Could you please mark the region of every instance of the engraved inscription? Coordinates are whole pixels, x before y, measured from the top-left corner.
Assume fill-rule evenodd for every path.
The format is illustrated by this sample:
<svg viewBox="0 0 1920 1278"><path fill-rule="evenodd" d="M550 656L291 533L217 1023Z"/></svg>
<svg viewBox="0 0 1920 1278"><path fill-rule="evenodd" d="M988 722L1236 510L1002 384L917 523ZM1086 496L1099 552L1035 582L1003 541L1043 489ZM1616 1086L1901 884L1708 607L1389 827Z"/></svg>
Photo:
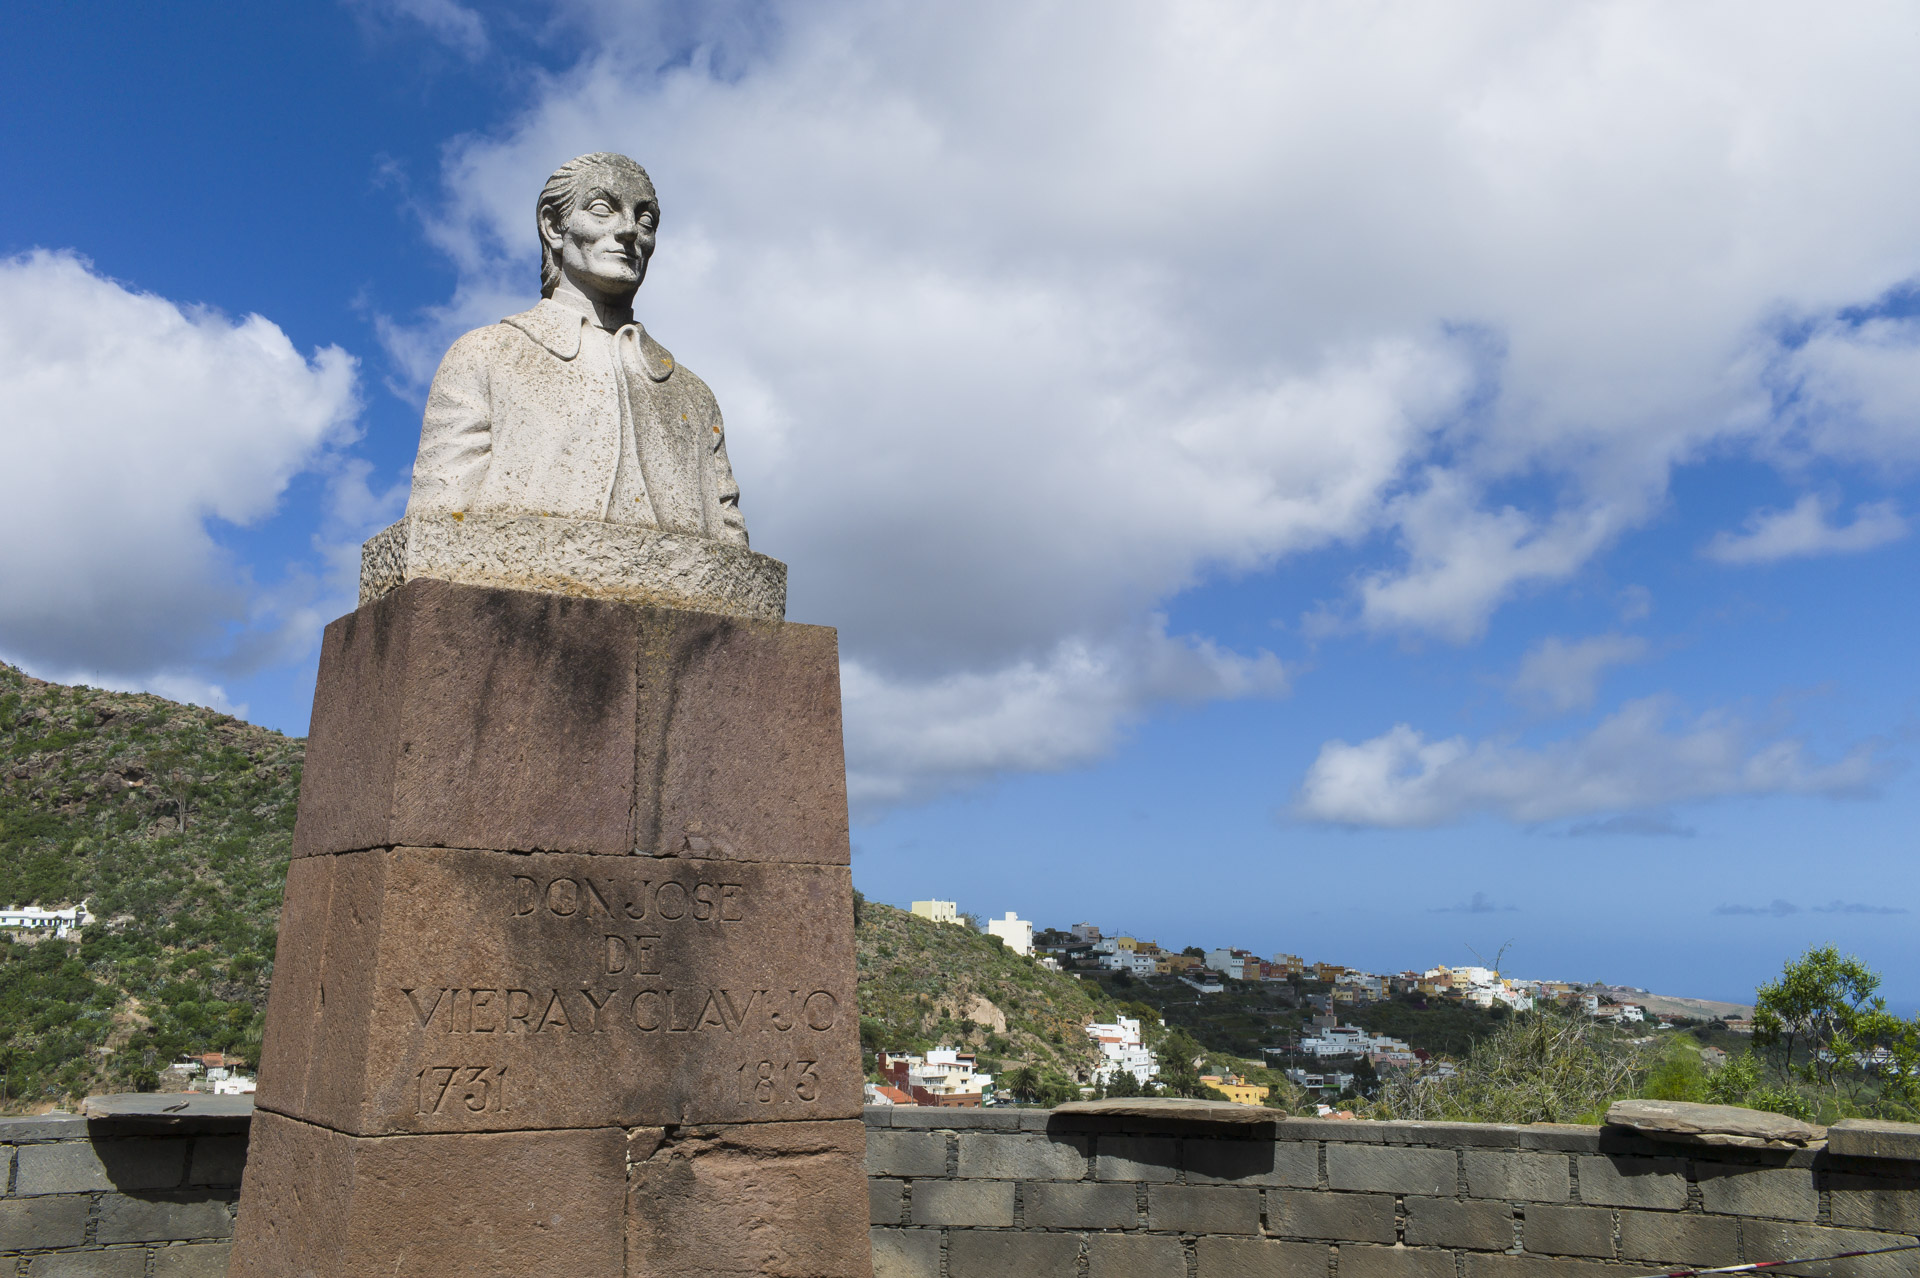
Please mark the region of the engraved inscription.
<svg viewBox="0 0 1920 1278"><path fill-rule="evenodd" d="M792 1061L776 1063L770 1060L747 1061L740 1066L737 1075L740 1085L740 1101L768 1105L792 1101L811 1103L818 1099L820 1080L817 1071L817 1060L796 1059Z"/></svg>
<svg viewBox="0 0 1920 1278"><path fill-rule="evenodd" d="M650 987L628 992L616 987L582 985L578 987L413 987L400 989L419 1031L446 1034L592 1034L629 1026L644 1033L789 1033L801 1027L824 1033L838 1024L838 1000L829 990L685 989Z"/></svg>
<svg viewBox="0 0 1920 1278"><path fill-rule="evenodd" d="M507 1067L488 1065L439 1065L425 1067L416 1073L416 1113L422 1114L507 1112Z"/></svg>
<svg viewBox="0 0 1920 1278"><path fill-rule="evenodd" d="M552 877L516 874L510 916L520 919L542 913L558 918L648 920L735 923L745 921L747 892L744 884L704 880L687 883L672 879L661 881L642 879L622 884L610 878L596 879L584 875Z"/></svg>

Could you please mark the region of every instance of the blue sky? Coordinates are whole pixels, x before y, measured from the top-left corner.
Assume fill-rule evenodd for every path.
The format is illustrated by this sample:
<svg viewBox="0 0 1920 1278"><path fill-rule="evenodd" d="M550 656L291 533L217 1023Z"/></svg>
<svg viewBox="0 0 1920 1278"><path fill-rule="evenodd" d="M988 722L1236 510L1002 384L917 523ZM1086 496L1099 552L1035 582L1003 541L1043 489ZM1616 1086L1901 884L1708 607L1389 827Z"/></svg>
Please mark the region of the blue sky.
<svg viewBox="0 0 1920 1278"><path fill-rule="evenodd" d="M1508 949L1509 971L1739 999L1806 945L1835 940L1883 970L1896 1003L1916 1004L1914 517L1920 444L1918 33L1901 7L1626 7L1143 5L667 5L360 0L251 9L34 3L11 5L0 53L0 441L0 654L44 677L159 690L303 732L321 624L351 607L359 542L399 513L431 371L457 333L525 307L537 287L532 198L556 164L587 149L627 150L654 173L665 216L639 314L719 395L755 547L792 565L791 618L841 628L857 883L883 901L950 895L970 909L1401 970Z"/></svg>

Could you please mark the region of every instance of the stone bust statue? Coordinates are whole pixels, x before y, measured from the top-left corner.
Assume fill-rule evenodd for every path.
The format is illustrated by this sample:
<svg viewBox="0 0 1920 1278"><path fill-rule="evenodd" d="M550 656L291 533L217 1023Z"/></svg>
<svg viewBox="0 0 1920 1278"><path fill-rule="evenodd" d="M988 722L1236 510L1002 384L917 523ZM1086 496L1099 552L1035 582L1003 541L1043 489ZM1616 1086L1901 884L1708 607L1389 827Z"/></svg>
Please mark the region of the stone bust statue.
<svg viewBox="0 0 1920 1278"><path fill-rule="evenodd" d="M625 156L605 152L583 155L561 166L546 183L536 206L542 254L542 300L533 308L459 337L445 356L430 388L407 516L542 516L656 530L745 547L748 539L726 450L722 417L708 385L672 357L633 317L633 301L654 250L659 208L653 185L641 166Z"/></svg>

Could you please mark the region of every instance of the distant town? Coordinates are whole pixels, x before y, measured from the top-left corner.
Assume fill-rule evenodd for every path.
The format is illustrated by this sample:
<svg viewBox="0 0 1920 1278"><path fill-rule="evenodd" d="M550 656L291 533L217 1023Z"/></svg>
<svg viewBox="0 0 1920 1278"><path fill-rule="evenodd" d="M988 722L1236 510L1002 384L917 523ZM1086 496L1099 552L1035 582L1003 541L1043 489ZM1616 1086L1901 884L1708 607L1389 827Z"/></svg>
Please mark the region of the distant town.
<svg viewBox="0 0 1920 1278"><path fill-rule="evenodd" d="M1172 977L1201 997L1226 993L1230 982L1282 982L1298 988L1310 983L1326 988L1298 995L1309 1019L1300 1034L1282 1047L1265 1049L1288 1080L1307 1091L1332 1096L1349 1089L1362 1065L1374 1075L1429 1063L1430 1054L1394 1037L1342 1022L1341 1014L1391 999L1414 997L1432 1003L1521 1012L1552 1005L1624 1027L1642 1026L1650 1033L1704 1017L1700 1010L1650 1007L1679 1000L1660 999L1638 988L1508 976L1488 966L1444 966L1380 974L1281 952L1268 958L1238 947L1164 947L1155 941L1104 933L1096 924L1078 923L1067 929L1042 929L1010 912L979 925L952 900L913 901L910 913L935 923L979 928L1015 953L1053 971L1076 975L1110 972L1133 978ZM921 1055L881 1051L875 1059L876 1072L884 1081L867 1083L868 1104L968 1107L1005 1103L1007 1096L970 1050L942 1045ZM1084 1092L1110 1088L1122 1073L1143 1090L1161 1071L1140 1019L1123 1016L1085 1026L1102 1059ZM1225 1073L1201 1075L1202 1081L1233 1101L1259 1105L1272 1089ZM1714 1017L1735 1034L1751 1034L1751 1018L1725 1012ZM1433 1074L1443 1077L1451 1066L1435 1061Z"/></svg>

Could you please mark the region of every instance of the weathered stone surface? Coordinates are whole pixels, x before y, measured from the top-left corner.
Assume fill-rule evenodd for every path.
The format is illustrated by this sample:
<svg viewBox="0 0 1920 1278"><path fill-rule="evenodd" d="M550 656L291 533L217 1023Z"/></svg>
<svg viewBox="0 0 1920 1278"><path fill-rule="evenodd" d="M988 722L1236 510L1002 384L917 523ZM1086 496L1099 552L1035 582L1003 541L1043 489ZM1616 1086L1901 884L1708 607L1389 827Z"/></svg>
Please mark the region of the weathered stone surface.
<svg viewBox="0 0 1920 1278"><path fill-rule="evenodd" d="M153 1278L226 1278L230 1260L230 1243L190 1243L157 1248L154 1253Z"/></svg>
<svg viewBox="0 0 1920 1278"><path fill-rule="evenodd" d="M784 620L787 565L743 547L693 535L590 520L525 514L449 513L410 513L363 545L359 603L364 607L415 578L620 601L772 621Z"/></svg>
<svg viewBox="0 0 1920 1278"><path fill-rule="evenodd" d="M1233 1238L1201 1237L1195 1243L1197 1278L1327 1278L1331 1248L1319 1244Z"/></svg>
<svg viewBox="0 0 1920 1278"><path fill-rule="evenodd" d="M617 1223L624 1212L626 1137L619 1129L357 1138L257 1110L232 1259L232 1278L358 1274L426 1278L522 1278L529 1274L619 1275L623 1269L623 1240Z"/></svg>
<svg viewBox="0 0 1920 1278"><path fill-rule="evenodd" d="M179 1194L134 1196L106 1195L100 1200L94 1240L104 1244L217 1239L231 1235L233 1215L225 1198Z"/></svg>
<svg viewBox="0 0 1920 1278"><path fill-rule="evenodd" d="M960 1177L1033 1180L1080 1180L1087 1172L1087 1138L1064 1134L1009 1133L963 1133L958 1136L958 1173Z"/></svg>
<svg viewBox="0 0 1920 1278"><path fill-rule="evenodd" d="M1683 1167L1675 1160L1608 1156L1578 1157L1578 1181L1580 1201L1591 1205L1644 1207L1678 1211L1687 1204L1687 1185Z"/></svg>
<svg viewBox="0 0 1920 1278"><path fill-rule="evenodd" d="M29 1260L24 1271L28 1278L145 1278L145 1248L127 1247L45 1254Z"/></svg>
<svg viewBox="0 0 1920 1278"><path fill-rule="evenodd" d="M406 845L627 854L635 847L632 833L638 705L636 687L640 632L633 609L614 603L420 580L330 624L325 633L294 840L294 856Z"/></svg>
<svg viewBox="0 0 1920 1278"><path fill-rule="evenodd" d="M1143 1235L1095 1234L1087 1238L1088 1278L1150 1278L1155 1275L1182 1275L1186 1271L1182 1240L1176 1237Z"/></svg>
<svg viewBox="0 0 1920 1278"><path fill-rule="evenodd" d="M1172 1138L1103 1136L1100 1140L1095 1160L1095 1178L1104 1181L1174 1181L1180 1176L1181 1142Z"/></svg>
<svg viewBox="0 0 1920 1278"><path fill-rule="evenodd" d="M1451 1252L1379 1246L1341 1246L1338 1261L1341 1278L1454 1278L1456 1270Z"/></svg>
<svg viewBox="0 0 1920 1278"><path fill-rule="evenodd" d="M1601 1208L1528 1205L1522 1227L1524 1250L1534 1253L1569 1256L1612 1257L1614 1253L1614 1235L1613 1212Z"/></svg>
<svg viewBox="0 0 1920 1278"><path fill-rule="evenodd" d="M911 1211L913 1224L927 1226L1010 1227L1014 1224L1015 1186L1011 1181L931 1179L915 1183Z"/></svg>
<svg viewBox="0 0 1920 1278"><path fill-rule="evenodd" d="M1829 1195L1833 1224L1920 1235L1920 1181L1828 1172L1824 1179Z"/></svg>
<svg viewBox="0 0 1920 1278"><path fill-rule="evenodd" d="M1620 1213L1620 1254L1626 1260L1665 1264L1689 1264L1711 1266L1735 1263L1738 1258L1740 1222L1726 1218L1675 1213L1625 1210Z"/></svg>
<svg viewBox="0 0 1920 1278"><path fill-rule="evenodd" d="M1775 1261L1885 1248L1913 1242L1913 1238L1820 1227L1816 1225L1747 1221L1740 1226L1745 1261ZM1905 1250L1873 1256L1856 1257L1819 1267L1830 1273L1843 1273L1855 1278L1920 1278L1920 1250Z"/></svg>
<svg viewBox="0 0 1920 1278"><path fill-rule="evenodd" d="M1663 1137L1683 1139L1700 1144L1766 1148L1799 1148L1823 1137L1825 1130L1783 1115L1733 1106L1637 1099L1617 1101L1607 1111L1605 1123Z"/></svg>
<svg viewBox="0 0 1920 1278"><path fill-rule="evenodd" d="M1407 1245L1506 1251L1514 1245L1513 1211L1503 1204L1438 1198L1410 1197L1404 1201L1406 1219L1404 1240Z"/></svg>
<svg viewBox="0 0 1920 1278"><path fill-rule="evenodd" d="M945 1133L928 1131L868 1131L865 1165L870 1174L908 1177L939 1176L945 1174L948 1139Z"/></svg>
<svg viewBox="0 0 1920 1278"><path fill-rule="evenodd" d="M1062 1229L1131 1229L1138 1224L1136 1189L1133 1185L1062 1182L1038 1182L1025 1188L1025 1221L1029 1228Z"/></svg>
<svg viewBox="0 0 1920 1278"><path fill-rule="evenodd" d="M324 880L329 879L322 955L283 965L273 984L258 1106L357 1135L857 1117L861 1100L848 870L837 866L757 864L686 858L618 858L403 848L333 856L323 873L295 864L286 909L311 915ZM310 945L314 931L304 917L294 933Z"/></svg>
<svg viewBox="0 0 1920 1278"><path fill-rule="evenodd" d="M914 1229L876 1228L871 1231L873 1278L939 1278L941 1230L935 1229Z"/></svg>
<svg viewBox="0 0 1920 1278"><path fill-rule="evenodd" d="M1155 1184L1149 1189L1148 1208L1149 1229L1198 1234L1255 1234L1260 1232L1260 1195L1256 1189L1230 1186L1196 1186Z"/></svg>
<svg viewBox="0 0 1920 1278"><path fill-rule="evenodd" d="M1474 1197L1527 1202L1565 1202L1569 1198L1571 1182L1568 1157L1557 1154L1484 1150L1466 1150L1464 1160L1469 1194Z"/></svg>
<svg viewBox="0 0 1920 1278"><path fill-rule="evenodd" d="M1453 1150L1328 1144L1326 1153L1329 1185L1336 1190L1354 1190L1426 1195L1453 1195L1458 1177L1456 1157Z"/></svg>
<svg viewBox="0 0 1920 1278"><path fill-rule="evenodd" d="M868 1233L862 1225L867 1191L861 1164L865 1134L858 1118L834 1122L775 1122L683 1128L668 1139L654 1136L632 1149L627 1202L627 1278L715 1278L719 1276L776 1275L780 1278L867 1278L871 1272Z"/></svg>
<svg viewBox="0 0 1920 1278"><path fill-rule="evenodd" d="M83 1242L90 1203L87 1197L79 1195L61 1195L0 1201L0 1250L10 1251L77 1246Z"/></svg>
<svg viewBox="0 0 1920 1278"><path fill-rule="evenodd" d="M1184 1141L1183 1161L1188 1183L1224 1183L1311 1188L1318 1182L1318 1155L1316 1146L1310 1143L1281 1142L1258 1138L1250 1139L1197 1139Z"/></svg>
<svg viewBox="0 0 1920 1278"><path fill-rule="evenodd" d="M955 1230L950 1233L948 1248L948 1278L1008 1278L1012 1274L1025 1278L1077 1278L1081 1243L1080 1237L1072 1234L1038 1234L1009 1231L975 1230Z"/></svg>
<svg viewBox="0 0 1920 1278"><path fill-rule="evenodd" d="M1827 1129L1828 1151L1834 1156L1920 1160L1920 1124L1855 1118L1844 1120Z"/></svg>
<svg viewBox="0 0 1920 1278"><path fill-rule="evenodd" d="M467 847L493 850L712 856L754 861L849 863L836 634L831 630L419 579L327 627L294 842L295 857L395 846Z"/></svg>
<svg viewBox="0 0 1920 1278"><path fill-rule="evenodd" d="M1812 1172L1804 1168L1769 1168L1704 1164L1697 1165L1696 1177L1705 1211L1716 1213L1812 1221L1818 1215L1819 1199Z"/></svg>
<svg viewBox="0 0 1920 1278"><path fill-rule="evenodd" d="M15 1193L23 1195L114 1190L131 1193L180 1187L185 1174L186 1141L130 1138L64 1142L19 1147Z"/></svg>
<svg viewBox="0 0 1920 1278"><path fill-rule="evenodd" d="M1283 1236L1330 1241L1362 1241L1390 1243L1395 1240L1395 1201L1386 1195L1312 1192L1287 1192L1268 1195L1272 1232Z"/></svg>

